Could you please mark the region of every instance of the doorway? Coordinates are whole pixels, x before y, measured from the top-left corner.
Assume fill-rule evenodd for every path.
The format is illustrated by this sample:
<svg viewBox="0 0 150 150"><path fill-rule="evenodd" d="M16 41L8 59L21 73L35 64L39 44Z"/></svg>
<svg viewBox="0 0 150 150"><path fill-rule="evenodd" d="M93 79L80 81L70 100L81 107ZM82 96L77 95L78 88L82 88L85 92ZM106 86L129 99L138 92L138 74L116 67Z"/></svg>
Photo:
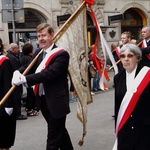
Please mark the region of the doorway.
<svg viewBox="0 0 150 150"><path fill-rule="evenodd" d="M143 13L140 9L136 8L131 8L129 9L124 12L124 19L121 23L121 33L125 31L129 31L131 34L131 38L134 39L139 40L141 37L141 31L142 27L146 25L147 24L145 15Z"/></svg>

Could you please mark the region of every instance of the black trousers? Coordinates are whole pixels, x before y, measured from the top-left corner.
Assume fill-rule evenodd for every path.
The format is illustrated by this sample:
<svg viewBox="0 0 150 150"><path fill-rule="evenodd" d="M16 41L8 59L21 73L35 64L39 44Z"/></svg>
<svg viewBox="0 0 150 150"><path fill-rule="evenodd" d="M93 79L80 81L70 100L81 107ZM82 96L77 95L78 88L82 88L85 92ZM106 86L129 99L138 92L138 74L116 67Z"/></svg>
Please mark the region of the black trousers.
<svg viewBox="0 0 150 150"><path fill-rule="evenodd" d="M20 116L21 114L21 101L22 91L23 93L22 85L19 86L18 85L14 91L15 107L14 105L16 113L16 116Z"/></svg>
<svg viewBox="0 0 150 150"><path fill-rule="evenodd" d="M66 116L65 116L62 118L56 119L51 116L49 110L48 110L45 98L45 96L41 96L41 111L48 125L48 130L47 141L47 145L46 150L73 150L73 148L70 137L67 130L65 126L66 120Z"/></svg>

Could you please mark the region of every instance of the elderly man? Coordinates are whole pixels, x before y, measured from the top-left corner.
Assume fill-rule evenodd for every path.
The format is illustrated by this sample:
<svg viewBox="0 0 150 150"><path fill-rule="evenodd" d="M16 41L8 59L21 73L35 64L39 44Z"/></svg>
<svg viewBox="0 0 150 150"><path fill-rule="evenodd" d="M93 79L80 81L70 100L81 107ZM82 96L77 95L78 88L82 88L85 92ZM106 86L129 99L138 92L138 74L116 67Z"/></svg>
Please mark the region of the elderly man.
<svg viewBox="0 0 150 150"><path fill-rule="evenodd" d="M144 26L142 29L142 37L143 41L141 45L140 44L140 48L142 53L142 59L140 63L141 65L150 67L150 26Z"/></svg>
<svg viewBox="0 0 150 150"><path fill-rule="evenodd" d="M21 65L20 61L18 57L19 52L19 48L17 44L16 43L12 43L8 46L10 47L8 51L7 57L8 57L11 63L11 65L13 69L13 71L14 71L21 67ZM21 85L17 87L14 92L15 92L14 96L15 95L16 104L15 108L16 106L16 110L17 120L22 120L27 119L27 117L21 114L21 103L22 89L22 85Z"/></svg>

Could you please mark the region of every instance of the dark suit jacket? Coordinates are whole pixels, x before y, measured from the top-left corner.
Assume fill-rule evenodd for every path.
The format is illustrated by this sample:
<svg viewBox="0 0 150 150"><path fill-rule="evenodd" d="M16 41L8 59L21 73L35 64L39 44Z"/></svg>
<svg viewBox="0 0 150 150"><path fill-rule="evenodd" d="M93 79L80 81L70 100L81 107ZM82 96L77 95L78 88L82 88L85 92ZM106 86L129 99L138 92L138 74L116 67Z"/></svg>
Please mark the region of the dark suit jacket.
<svg viewBox="0 0 150 150"><path fill-rule="evenodd" d="M53 58L47 68L43 71L35 74L35 73L27 75L26 77L28 86L32 86L36 84L43 83L46 99L47 105L51 115L55 118L59 118L63 117L70 112L69 103L69 98L68 81L67 77L68 71L69 59L69 55L67 51L61 51ZM42 60L43 56L43 55L41 52L37 61L30 72L35 72L36 69ZM37 50L39 51L36 51L33 57L35 57L35 55L41 50ZM23 67L20 69L18 69L22 72L25 68ZM53 48L55 48L57 47L55 44Z"/></svg>
<svg viewBox="0 0 150 150"><path fill-rule="evenodd" d="M20 60L19 59L15 54L10 51L8 51L7 57L8 57L11 63L11 65L13 69L13 71L14 71L20 68L21 66Z"/></svg>
<svg viewBox="0 0 150 150"><path fill-rule="evenodd" d="M122 150L133 150L133 148L137 150L146 150L150 149L150 144L149 140L150 136L150 83L149 83L139 98L139 99L131 115L123 127L118 134L118 141L119 149ZM115 75L114 79L115 91L115 117L116 115L115 121L116 121L121 102L126 92L126 74L125 70ZM140 70L143 67L139 66L138 67L136 71L136 76Z"/></svg>
<svg viewBox="0 0 150 150"><path fill-rule="evenodd" d="M142 48L140 47L142 54L142 61L141 59L140 63L142 66L146 66L150 67L150 61L147 57L146 54L150 54L150 40L147 44L147 47L146 48Z"/></svg>

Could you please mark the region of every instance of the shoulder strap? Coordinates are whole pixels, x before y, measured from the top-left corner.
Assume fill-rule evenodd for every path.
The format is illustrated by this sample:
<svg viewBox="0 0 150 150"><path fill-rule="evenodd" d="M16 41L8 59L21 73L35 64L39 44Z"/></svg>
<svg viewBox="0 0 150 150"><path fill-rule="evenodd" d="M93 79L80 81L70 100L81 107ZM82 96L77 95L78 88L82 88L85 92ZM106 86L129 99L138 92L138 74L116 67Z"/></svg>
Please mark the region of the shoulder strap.
<svg viewBox="0 0 150 150"><path fill-rule="evenodd" d="M37 73L43 71L48 65L54 56L56 56L56 54L57 54L61 51L65 49L62 48L56 48L54 49L47 54L43 60L39 65L37 68L35 73ZM35 95L37 94L39 88L39 84L38 84L34 86L33 87Z"/></svg>
<svg viewBox="0 0 150 150"><path fill-rule="evenodd" d="M150 77L150 68L145 66L145 67L142 68L134 80L132 85L133 85L131 89L127 91L122 101L119 111L117 121L116 132L118 135L118 133L125 123L129 117L133 110L136 105L137 102L141 94L149 82L150 80L149 75Z"/></svg>

